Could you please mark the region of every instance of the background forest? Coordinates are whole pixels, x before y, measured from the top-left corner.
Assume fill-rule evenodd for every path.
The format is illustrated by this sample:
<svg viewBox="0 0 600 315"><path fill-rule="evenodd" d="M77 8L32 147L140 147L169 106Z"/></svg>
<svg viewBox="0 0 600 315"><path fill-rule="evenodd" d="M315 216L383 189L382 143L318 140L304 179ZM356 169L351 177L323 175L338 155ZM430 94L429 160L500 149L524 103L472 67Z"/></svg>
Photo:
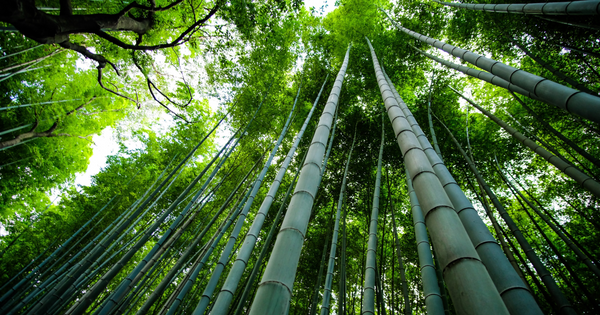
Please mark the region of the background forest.
<svg viewBox="0 0 600 315"><path fill-rule="evenodd" d="M316 195L311 198L290 291L289 314L434 314L437 295L445 314L468 314L463 300L457 299L444 259L443 239L451 237L432 230L429 216L426 220L433 246L422 232L406 174L406 156L382 94L388 81L373 67L376 59L450 172L491 233L541 310L538 314L598 314L600 307L600 218L599 212L600 123L600 44L599 1L585 1L596 7L587 16L499 13L449 6L434 0L369 1L343 0L328 9L294 0L157 0L130 2L107 0L9 0L0 18L0 313L5 314L266 314L271 311L250 308L254 300L260 301L259 284L288 219L283 219L307 166L325 115L334 120L321 144L327 148ZM563 104L535 92L540 80L530 92L496 77L485 82L479 68L410 35L410 31L465 49L582 92L566 97ZM91 157L109 149L99 141L101 132L120 147L87 185L76 185L74 180L88 169ZM423 269L435 267L434 291ZM573 102L582 95L594 100L581 106ZM246 242L255 242L253 254L245 254ZM337 99L337 110L327 113L331 99ZM524 3L519 1L480 1L476 3Z"/></svg>

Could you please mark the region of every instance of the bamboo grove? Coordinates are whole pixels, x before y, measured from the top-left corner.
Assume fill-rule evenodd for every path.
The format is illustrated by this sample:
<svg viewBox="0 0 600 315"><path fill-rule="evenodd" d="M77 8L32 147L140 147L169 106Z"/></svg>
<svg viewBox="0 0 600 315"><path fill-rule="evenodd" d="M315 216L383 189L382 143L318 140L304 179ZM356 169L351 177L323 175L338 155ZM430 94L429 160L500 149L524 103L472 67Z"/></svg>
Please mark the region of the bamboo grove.
<svg viewBox="0 0 600 315"><path fill-rule="evenodd" d="M345 0L324 16L296 1L138 1L125 6L109 0L103 2L36 1L36 14L64 29L64 42L42 41L43 32L30 27L26 8L22 20L1 15L0 80L5 96L0 99L0 220L0 314L220 314L340 314L380 315L391 314L597 314L600 310L600 171L600 76L600 1L477 3L401 0L397 2ZM92 137L108 127L114 130L119 149L87 186L72 187L72 181L90 162ZM103 25L69 33L79 16ZM94 19L121 19L118 25Z"/></svg>

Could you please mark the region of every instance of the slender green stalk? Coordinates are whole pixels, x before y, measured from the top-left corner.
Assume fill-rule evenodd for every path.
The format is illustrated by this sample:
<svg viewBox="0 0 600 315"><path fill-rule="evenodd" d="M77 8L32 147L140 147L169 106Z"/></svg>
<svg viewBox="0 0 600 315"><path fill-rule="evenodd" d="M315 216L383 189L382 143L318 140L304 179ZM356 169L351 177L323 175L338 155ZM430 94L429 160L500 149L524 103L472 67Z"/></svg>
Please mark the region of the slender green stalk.
<svg viewBox="0 0 600 315"><path fill-rule="evenodd" d="M407 283L405 270L401 248L399 239L398 238L398 233L397 229L395 216L394 211L393 199L391 195L390 195L392 223L395 244L396 246L396 251L400 272L402 291L403 296L404 300L404 315L412 315L412 310L411 303L409 298L408 287ZM388 192L391 192L391 187L389 177L389 170L390 169L386 168L387 173L386 176L388 184ZM442 289L440 286L440 290Z"/></svg>
<svg viewBox="0 0 600 315"><path fill-rule="evenodd" d="M593 163L596 167L600 167L600 160L594 157L590 154L565 136L553 127L534 111L524 102L518 97L511 92L514 98L519 102L521 106L527 110L527 112L535 118L537 122L541 123L545 129L553 134L574 150L589 161Z"/></svg>
<svg viewBox="0 0 600 315"><path fill-rule="evenodd" d="M310 315L315 315L316 313L318 301L320 285L321 285L324 268L326 264L327 251L330 239L331 226L329 227L326 233L327 236L324 243L323 248L321 261L313 295L312 301L310 309ZM334 207L336 203L332 202L332 207Z"/></svg>
<svg viewBox="0 0 600 315"><path fill-rule="evenodd" d="M382 161L385 137L384 123L384 117L382 114L381 135L381 140L378 158L377 170L372 205L372 209L369 227L369 237L367 250L365 274L365 280L363 289L364 293L363 296L361 314L375 314L374 302L375 294L374 290L375 284L376 250L377 246L377 231L379 212L379 202L381 182ZM394 218L392 213L392 221Z"/></svg>
<svg viewBox="0 0 600 315"><path fill-rule="evenodd" d="M260 315L279 314L288 311L292 292L293 284L310 215L317 191L321 174L321 166L326 147L326 143L337 104L344 76L347 68L349 56L349 47L316 130L304 165L279 233L250 310L250 315Z"/></svg>
<svg viewBox="0 0 600 315"><path fill-rule="evenodd" d="M566 175L570 177L595 196L600 198L600 184L568 163L553 155L522 134L517 131L513 128L509 126L503 121L460 93L456 90L450 87L453 91L464 99L496 123L505 130L517 140L522 143L561 171Z"/></svg>
<svg viewBox="0 0 600 315"><path fill-rule="evenodd" d="M345 197L347 177L350 162L356 139L357 129L355 125L355 130L352 144L346 162L338 200L337 209L332 238L331 242L328 266L323 297L320 314L323 315L328 315L331 307L330 302L332 287L333 276L336 254L340 221L341 210L345 202ZM338 295L338 301L342 301L342 297ZM342 305L339 302L338 308Z"/></svg>
<svg viewBox="0 0 600 315"><path fill-rule="evenodd" d="M232 200L242 185L254 170L258 163L258 161L250 171L246 174L244 178L230 194L220 208L195 239L180 256L177 261L167 274L156 287L137 312L137 314L146 314L154 303L162 296L164 291L173 280L190 257L195 251L197 247L212 226L229 205ZM236 209L237 205L233 208Z"/></svg>
<svg viewBox="0 0 600 315"><path fill-rule="evenodd" d="M533 204L526 198L513 186L505 175L496 158L496 165L502 178L512 191L517 195L548 225L567 245L575 254L579 259L579 261L583 262L596 276L596 277L600 278L600 269L592 263L592 262L574 243L570 241L554 223Z"/></svg>

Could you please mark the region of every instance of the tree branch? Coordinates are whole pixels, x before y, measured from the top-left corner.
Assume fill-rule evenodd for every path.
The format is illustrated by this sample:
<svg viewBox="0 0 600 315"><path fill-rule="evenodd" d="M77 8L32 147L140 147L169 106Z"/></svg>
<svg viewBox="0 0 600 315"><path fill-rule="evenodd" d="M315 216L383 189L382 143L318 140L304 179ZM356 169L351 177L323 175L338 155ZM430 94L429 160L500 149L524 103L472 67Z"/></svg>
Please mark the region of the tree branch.
<svg viewBox="0 0 600 315"><path fill-rule="evenodd" d="M98 81L101 87L106 90L118 96L126 99L131 101L135 103L138 108L139 109L141 105L140 105L138 101L134 100L131 98L121 94L104 86L103 82L102 81L102 67L98 66Z"/></svg>
<svg viewBox="0 0 600 315"><path fill-rule="evenodd" d="M146 46L143 46L128 44L116 38L101 30L93 32L98 36L120 47L125 49L136 50L145 50L147 51L173 47L178 46L188 41L193 34L198 31L197 27L203 24L215 14L219 8L221 4L220 0L208 13L204 18L196 22L181 33L179 37L178 37L170 43ZM184 37L189 36L186 38Z"/></svg>

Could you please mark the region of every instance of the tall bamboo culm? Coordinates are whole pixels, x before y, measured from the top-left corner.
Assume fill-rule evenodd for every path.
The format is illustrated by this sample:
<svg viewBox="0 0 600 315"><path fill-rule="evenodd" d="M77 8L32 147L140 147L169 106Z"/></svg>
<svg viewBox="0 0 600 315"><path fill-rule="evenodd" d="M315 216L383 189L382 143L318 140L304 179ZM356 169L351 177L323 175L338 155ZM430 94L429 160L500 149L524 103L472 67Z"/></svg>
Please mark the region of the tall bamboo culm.
<svg viewBox="0 0 600 315"><path fill-rule="evenodd" d="M516 272L485 224L479 216L471 203L431 145L406 105L402 100L387 75L383 72L394 96L409 124L411 129L416 136L426 156L458 215L473 245L496 287L509 312L513 315L542 315L542 312L531 293ZM438 246L434 246L437 253L443 249L438 250ZM436 258L442 261L436 254ZM444 271L442 262L442 272Z"/></svg>
<svg viewBox="0 0 600 315"><path fill-rule="evenodd" d="M355 130L352 144L346 162L338 200L337 209L330 249L328 265L322 304L320 314L323 315L328 315L331 307L330 302L332 288L333 276L336 254L336 250L338 239L341 211L344 205L348 169L351 159L356 137L357 128L355 126ZM338 301L342 301L343 297L338 295ZM341 303L338 303L338 308L341 307ZM340 262L340 268L342 263Z"/></svg>
<svg viewBox="0 0 600 315"><path fill-rule="evenodd" d="M456 310L460 314L509 314L488 272L482 263L460 219L427 157L425 152L402 111L384 76L374 51L367 38L380 91L407 169L414 186L417 197L421 204L427 226L439 257L441 267L444 272L445 279Z"/></svg>
<svg viewBox="0 0 600 315"><path fill-rule="evenodd" d="M581 16L590 15L598 15L600 12L600 1L596 0L579 1L557 2L524 3L490 4L456 3L448 2L437 0L431 0L437 3L444 5L463 9L484 11L488 12L501 13L524 14L529 15L570 15L568 16L576 15Z"/></svg>
<svg viewBox="0 0 600 315"><path fill-rule="evenodd" d="M406 179L411 207L418 255L419 259L419 264L423 287L423 293L425 297L425 302L426 310L428 315L445 315L445 311L440 289L438 285L438 281L431 250L431 246L428 237L422 210L412 184L407 167L406 170Z"/></svg>
<svg viewBox="0 0 600 315"><path fill-rule="evenodd" d="M379 202L381 182L382 159L385 137L383 114L382 116L381 141L378 159L376 178L372 204L372 211L369 226L369 235L368 246L366 256L366 264L363 300L361 314L366 314L375 315L375 310L374 302L375 294L375 278L377 239L377 230L379 211Z"/></svg>
<svg viewBox="0 0 600 315"><path fill-rule="evenodd" d="M479 184L483 187L486 192L499 212L501 216L523 249L527 257L534 267L560 309L561 314L570 315L575 315L576 313L569 301L564 295L554 280L549 272L534 251L506 210L502 205L486 183L477 169L460 145L449 129L442 123L448 134L459 150L475 175Z"/></svg>
<svg viewBox="0 0 600 315"><path fill-rule="evenodd" d="M294 281L302 247L316 193L320 182L322 161L325 153L327 139L329 135L331 125L339 97L343 80L348 64L350 46L346 53L343 63L337 76L314 135L297 184L272 252L251 307L249 314L256 315L281 314L288 311Z"/></svg>
<svg viewBox="0 0 600 315"><path fill-rule="evenodd" d="M533 94L542 101L600 124L600 97L594 96L587 93L570 88L547 79L507 65L497 61L451 45L415 32L399 25L383 10L382 10L396 28L409 35L423 42L440 49L450 54L489 72ZM577 3L583 3L588 1L581 1Z"/></svg>

